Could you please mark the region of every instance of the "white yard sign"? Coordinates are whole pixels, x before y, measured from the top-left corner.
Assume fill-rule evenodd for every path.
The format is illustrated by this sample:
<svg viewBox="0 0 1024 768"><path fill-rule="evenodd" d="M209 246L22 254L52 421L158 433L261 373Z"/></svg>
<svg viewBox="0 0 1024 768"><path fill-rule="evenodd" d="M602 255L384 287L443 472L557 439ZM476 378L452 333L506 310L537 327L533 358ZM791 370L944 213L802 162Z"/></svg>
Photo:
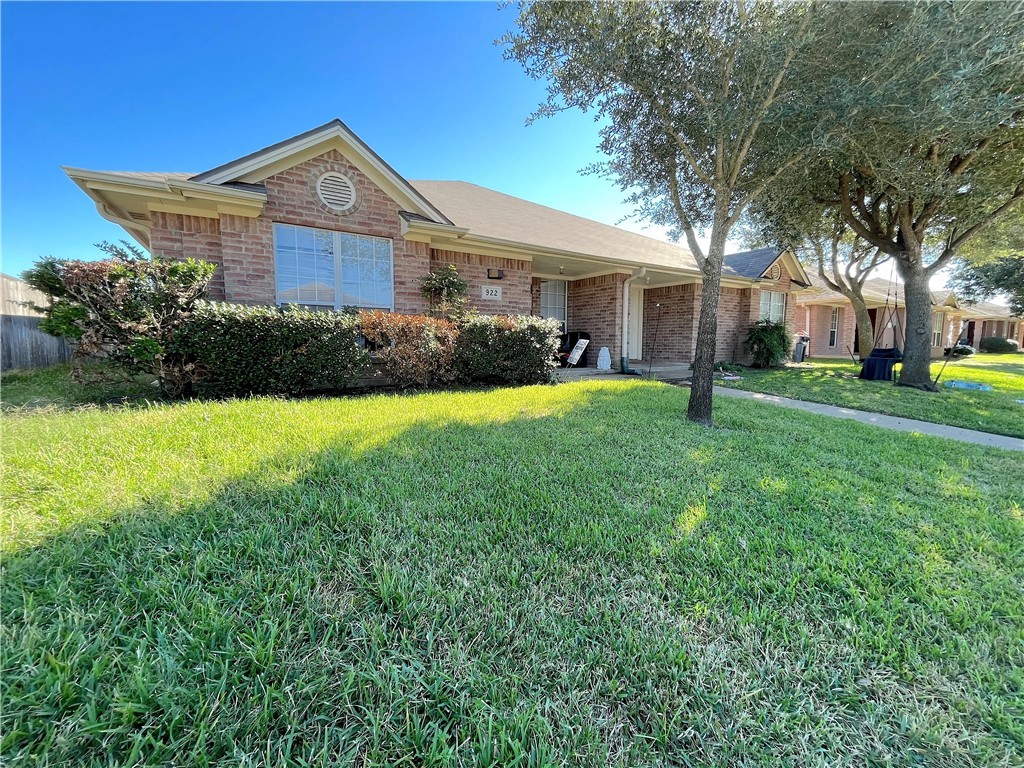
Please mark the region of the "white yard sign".
<svg viewBox="0 0 1024 768"><path fill-rule="evenodd" d="M500 301L502 297L502 289L500 286L484 285L482 287L481 296L482 300L495 301Z"/></svg>

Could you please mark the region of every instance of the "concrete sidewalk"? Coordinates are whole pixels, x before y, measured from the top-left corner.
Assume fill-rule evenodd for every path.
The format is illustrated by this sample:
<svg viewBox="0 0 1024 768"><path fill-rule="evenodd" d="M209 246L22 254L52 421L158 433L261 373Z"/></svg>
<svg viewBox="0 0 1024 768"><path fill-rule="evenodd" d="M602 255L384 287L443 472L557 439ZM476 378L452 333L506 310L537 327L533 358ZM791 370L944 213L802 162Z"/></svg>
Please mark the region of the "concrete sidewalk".
<svg viewBox="0 0 1024 768"><path fill-rule="evenodd" d="M1024 439L1004 436L923 421L886 415L823 404L791 399L773 395L715 386L714 395L755 400L776 405L843 419L848 419L889 429L912 432L1009 450L1024 451Z"/></svg>

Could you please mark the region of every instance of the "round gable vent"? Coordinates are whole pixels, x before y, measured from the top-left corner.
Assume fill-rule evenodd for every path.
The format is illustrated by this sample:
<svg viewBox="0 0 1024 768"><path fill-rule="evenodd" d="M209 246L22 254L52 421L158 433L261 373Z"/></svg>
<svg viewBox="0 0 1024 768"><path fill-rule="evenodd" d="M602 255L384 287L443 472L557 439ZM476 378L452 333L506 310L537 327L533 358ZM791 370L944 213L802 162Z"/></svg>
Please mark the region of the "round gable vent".
<svg viewBox="0 0 1024 768"><path fill-rule="evenodd" d="M768 279L773 280L779 280L781 277L781 267L778 263L774 263L770 268L767 275Z"/></svg>
<svg viewBox="0 0 1024 768"><path fill-rule="evenodd" d="M348 178L340 173L332 172L322 175L317 182L317 193L321 201L329 208L338 212L346 211L352 208L356 198L354 186Z"/></svg>

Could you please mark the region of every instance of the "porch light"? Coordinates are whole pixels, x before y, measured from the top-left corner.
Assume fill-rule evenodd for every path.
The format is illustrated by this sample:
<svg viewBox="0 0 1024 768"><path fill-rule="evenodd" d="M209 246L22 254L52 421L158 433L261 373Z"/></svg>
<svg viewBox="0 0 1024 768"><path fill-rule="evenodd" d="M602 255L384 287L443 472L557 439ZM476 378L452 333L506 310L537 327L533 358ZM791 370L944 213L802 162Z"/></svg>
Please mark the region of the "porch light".
<svg viewBox="0 0 1024 768"><path fill-rule="evenodd" d="M564 266L559 266L559 275L563 275L564 273Z"/></svg>
<svg viewBox="0 0 1024 768"><path fill-rule="evenodd" d="M503 279L505 274L503 269L491 268L487 268L487 278L490 279L499 280Z"/></svg>

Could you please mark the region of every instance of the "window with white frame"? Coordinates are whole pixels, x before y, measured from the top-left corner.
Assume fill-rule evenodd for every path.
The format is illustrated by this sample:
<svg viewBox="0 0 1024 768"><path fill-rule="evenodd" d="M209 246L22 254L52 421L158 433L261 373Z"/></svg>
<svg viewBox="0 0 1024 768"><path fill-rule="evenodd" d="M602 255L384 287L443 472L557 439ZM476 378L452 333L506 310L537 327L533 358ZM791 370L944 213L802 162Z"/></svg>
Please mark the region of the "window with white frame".
<svg viewBox="0 0 1024 768"><path fill-rule="evenodd" d="M828 343L829 347L833 348L837 346L840 308L831 308Z"/></svg>
<svg viewBox="0 0 1024 768"><path fill-rule="evenodd" d="M558 319L562 324L563 333L567 330L567 282L562 280L541 280L540 285L540 317Z"/></svg>
<svg viewBox="0 0 1024 768"><path fill-rule="evenodd" d="M785 318L785 312L786 294L783 292L761 291L760 296L760 308L759 319L763 321L768 320L775 322L783 322Z"/></svg>
<svg viewBox="0 0 1024 768"><path fill-rule="evenodd" d="M936 313L933 319L932 338L932 346L937 347L943 345L943 331L945 315L942 313Z"/></svg>
<svg viewBox="0 0 1024 768"><path fill-rule="evenodd" d="M284 224L274 224L277 302L329 306L339 309L346 306L393 310L393 253L391 239Z"/></svg>

